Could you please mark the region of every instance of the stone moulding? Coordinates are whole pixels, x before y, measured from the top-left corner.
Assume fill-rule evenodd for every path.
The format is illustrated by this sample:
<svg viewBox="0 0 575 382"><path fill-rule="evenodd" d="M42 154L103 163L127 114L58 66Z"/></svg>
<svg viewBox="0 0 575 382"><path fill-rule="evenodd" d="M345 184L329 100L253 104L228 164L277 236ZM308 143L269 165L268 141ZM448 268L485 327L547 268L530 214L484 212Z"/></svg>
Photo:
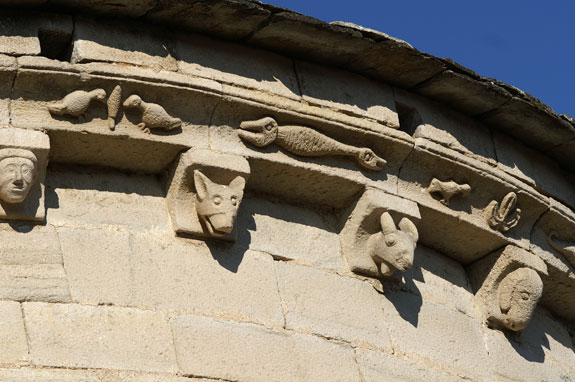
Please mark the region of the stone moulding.
<svg viewBox="0 0 575 382"><path fill-rule="evenodd" d="M217 153L204 149L191 149L181 155L171 171L167 196L167 205L173 229L177 234L205 238L215 238L234 242L236 235L234 224L238 209L241 203L245 184L250 174L250 168L246 159L240 156Z"/></svg>
<svg viewBox="0 0 575 382"><path fill-rule="evenodd" d="M412 266L414 251L418 238L418 233L413 221L419 221L421 218L417 204L413 202L384 192L376 189L367 189L356 204L340 234L343 254L349 268L352 272L372 276L391 276L397 270L404 271ZM400 221L397 228L394 221Z"/></svg>
<svg viewBox="0 0 575 382"><path fill-rule="evenodd" d="M476 291L476 299L483 312L484 318L488 326L495 328L519 332L527 326L543 293L543 286L542 277L547 276L548 272L546 263L535 255L525 250L510 245L480 260L467 268Z"/></svg>
<svg viewBox="0 0 575 382"><path fill-rule="evenodd" d="M45 218L45 203L44 184L50 147L49 137L44 132L11 128L2 128L0 132L0 219L43 222Z"/></svg>

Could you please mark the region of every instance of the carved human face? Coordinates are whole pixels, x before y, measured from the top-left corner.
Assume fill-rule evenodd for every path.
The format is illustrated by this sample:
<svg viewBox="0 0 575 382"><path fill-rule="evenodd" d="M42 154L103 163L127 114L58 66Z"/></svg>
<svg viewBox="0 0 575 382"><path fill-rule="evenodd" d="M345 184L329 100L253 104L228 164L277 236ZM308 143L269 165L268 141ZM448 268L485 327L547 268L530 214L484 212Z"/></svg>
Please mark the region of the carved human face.
<svg viewBox="0 0 575 382"><path fill-rule="evenodd" d="M0 199L5 202L10 203L20 203L25 200L35 179L35 164L29 159L21 157L9 157L0 160Z"/></svg>
<svg viewBox="0 0 575 382"><path fill-rule="evenodd" d="M515 331L523 330L528 324L532 316L543 291L543 284L541 279L537 272L529 268L519 268L506 276L499 285L499 302L501 311L503 314L503 324L509 329Z"/></svg>

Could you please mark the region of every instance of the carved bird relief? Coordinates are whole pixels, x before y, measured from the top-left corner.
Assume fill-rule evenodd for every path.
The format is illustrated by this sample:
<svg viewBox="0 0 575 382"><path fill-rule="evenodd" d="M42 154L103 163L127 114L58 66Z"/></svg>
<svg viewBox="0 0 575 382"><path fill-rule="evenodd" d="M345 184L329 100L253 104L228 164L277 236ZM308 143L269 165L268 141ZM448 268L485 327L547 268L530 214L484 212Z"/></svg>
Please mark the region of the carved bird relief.
<svg viewBox="0 0 575 382"><path fill-rule="evenodd" d="M489 203L485 210L487 216L487 220L490 227L501 232L506 232L517 225L520 218L521 210L522 209L516 208L517 196L515 192L510 192L505 196L500 204L496 200Z"/></svg>
<svg viewBox="0 0 575 382"><path fill-rule="evenodd" d="M239 135L242 139L257 147L264 147L269 145L275 143L289 152L297 155L306 156L318 156L339 155L355 157L358 163L366 169L378 171L385 167L386 161L378 156L371 150L367 148L359 148L342 143L324 135L308 127L288 125L280 127L272 117L266 117L258 120L242 122L240 126Z"/></svg>
<svg viewBox="0 0 575 382"><path fill-rule="evenodd" d="M175 129L181 127L182 122L181 119L172 117L167 113L163 107L157 104L144 102L138 95L131 95L124 101L123 106L126 108L131 108L139 110L142 112L141 122L137 126L146 133L149 134L151 128L157 128L167 130Z"/></svg>
<svg viewBox="0 0 575 382"><path fill-rule="evenodd" d="M464 197L468 195L472 188L467 184L459 184L454 181L443 182L433 177L427 189L428 192L433 195L435 194L439 195L440 199L439 199L442 204L449 206L449 202L451 198L455 196L460 195Z"/></svg>
<svg viewBox="0 0 575 382"><path fill-rule="evenodd" d="M85 113L89 106L91 101L95 100L103 103L106 97L106 93L104 89L96 89L91 91L85 91L81 90L75 91L67 95L60 101L53 103L48 106L48 109L51 114L60 116L67 115L81 119L85 119Z"/></svg>

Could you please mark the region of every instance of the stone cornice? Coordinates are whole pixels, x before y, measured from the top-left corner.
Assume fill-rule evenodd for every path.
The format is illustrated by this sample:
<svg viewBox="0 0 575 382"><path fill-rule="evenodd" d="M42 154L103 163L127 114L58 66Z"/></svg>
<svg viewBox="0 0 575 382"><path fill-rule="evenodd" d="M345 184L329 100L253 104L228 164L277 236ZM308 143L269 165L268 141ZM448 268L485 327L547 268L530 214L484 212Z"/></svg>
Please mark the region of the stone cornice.
<svg viewBox="0 0 575 382"><path fill-rule="evenodd" d="M197 32L220 38L246 43L274 51L285 55L339 67L408 89L450 106L509 134L551 157L568 170L575 171L575 124L572 118L558 115L550 108L528 94L512 86L484 77L447 59L442 59L420 52L401 40L395 39L382 33L348 23L326 23L291 11L255 1L240 0L204 1L152 0L135 2L126 0L113 2L97 1L86 2L77 0L32 0L24 2L26 6L47 10L83 12L105 16L126 17L167 25L175 28ZM1 0L0 5L11 6L22 3L11 0Z"/></svg>

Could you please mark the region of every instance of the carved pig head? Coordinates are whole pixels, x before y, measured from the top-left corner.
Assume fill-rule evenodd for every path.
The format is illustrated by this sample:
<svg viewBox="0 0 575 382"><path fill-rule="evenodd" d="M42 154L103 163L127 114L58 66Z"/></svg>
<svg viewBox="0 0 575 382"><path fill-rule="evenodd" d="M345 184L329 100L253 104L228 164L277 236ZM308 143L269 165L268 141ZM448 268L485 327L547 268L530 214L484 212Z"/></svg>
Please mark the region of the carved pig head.
<svg viewBox="0 0 575 382"><path fill-rule="evenodd" d="M245 179L239 175L228 185L222 185L213 182L201 172L198 170L194 170L194 180L196 191L196 210L200 220L211 236L219 237L232 232L242 198L245 184Z"/></svg>
<svg viewBox="0 0 575 382"><path fill-rule="evenodd" d="M386 212L380 216L381 232L372 235L368 240L367 247L369 253L375 262L380 264L380 270L382 275L389 276L396 270L405 271L413 266L414 252L418 238L419 238L417 229L413 223L407 218L402 218L399 224L399 229L397 228L390 214Z"/></svg>

